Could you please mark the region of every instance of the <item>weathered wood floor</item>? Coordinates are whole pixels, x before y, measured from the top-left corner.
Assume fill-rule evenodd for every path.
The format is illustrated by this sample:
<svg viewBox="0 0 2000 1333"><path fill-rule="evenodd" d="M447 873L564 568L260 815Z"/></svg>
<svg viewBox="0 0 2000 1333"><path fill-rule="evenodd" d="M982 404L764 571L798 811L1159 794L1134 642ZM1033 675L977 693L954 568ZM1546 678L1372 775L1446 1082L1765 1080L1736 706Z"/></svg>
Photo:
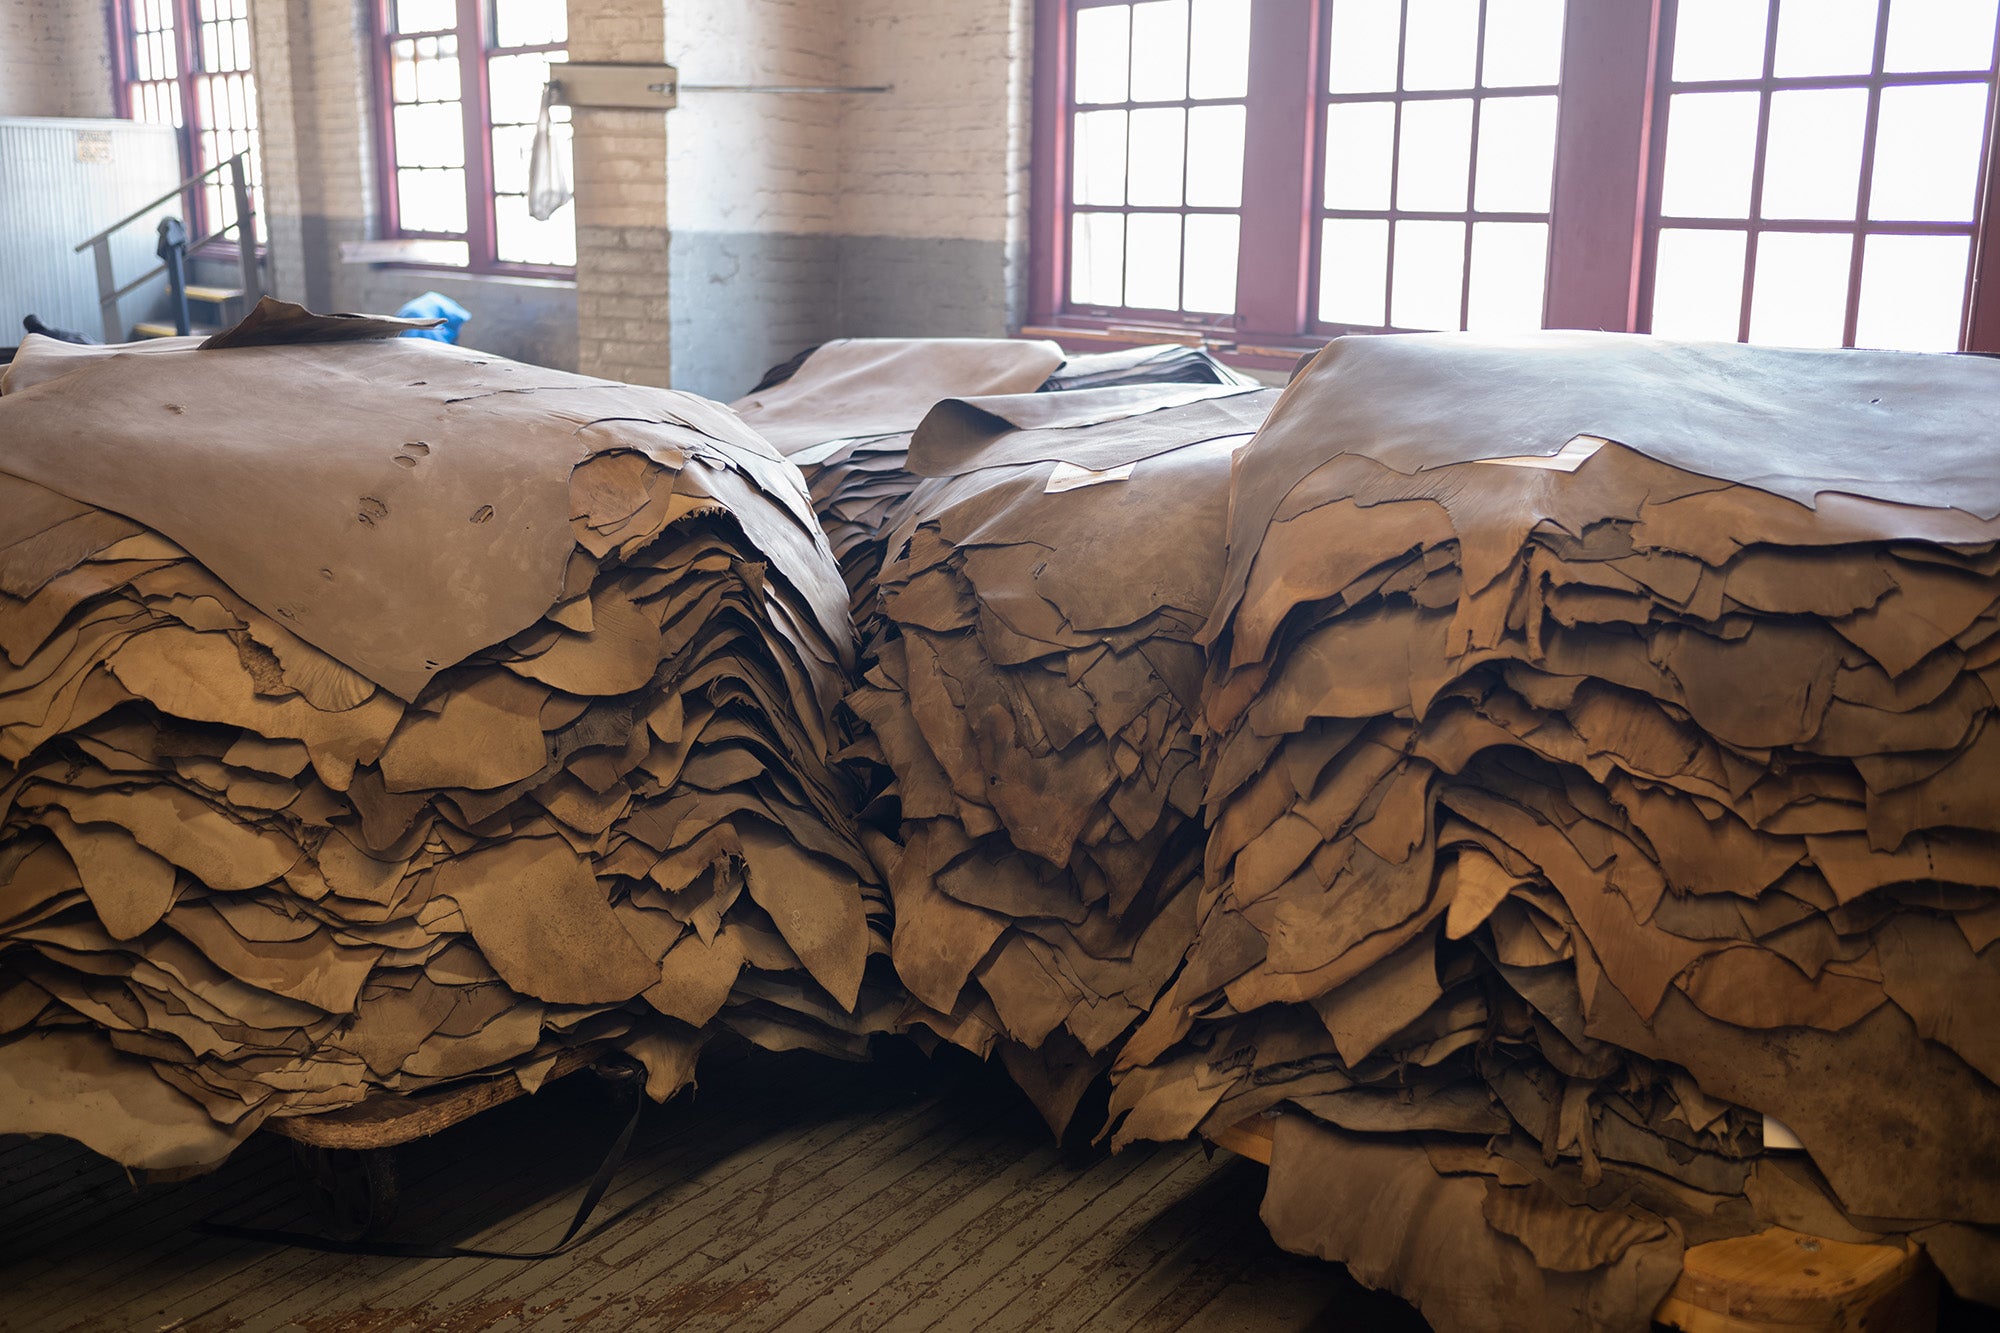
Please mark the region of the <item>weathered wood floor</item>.
<svg viewBox="0 0 2000 1333"><path fill-rule="evenodd" d="M333 1255L202 1236L193 1224L213 1216L260 1227L310 1229L287 1143L261 1134L213 1176L134 1190L118 1167L59 1140L0 1139L0 1328L21 1333L292 1331L308 1333L466 1333L489 1329L694 1330L1167 1330L1424 1329L1409 1307L1356 1286L1340 1269L1278 1252L1256 1218L1263 1168L1188 1145L1132 1150L1111 1158L1061 1153L1018 1093L995 1072L955 1058L856 1067L805 1056L751 1056L705 1065L699 1092L647 1110L629 1158L580 1246L551 1261L421 1260ZM396 1152L404 1193L394 1238L508 1249L544 1247L559 1238L622 1113L596 1079L581 1075Z"/></svg>

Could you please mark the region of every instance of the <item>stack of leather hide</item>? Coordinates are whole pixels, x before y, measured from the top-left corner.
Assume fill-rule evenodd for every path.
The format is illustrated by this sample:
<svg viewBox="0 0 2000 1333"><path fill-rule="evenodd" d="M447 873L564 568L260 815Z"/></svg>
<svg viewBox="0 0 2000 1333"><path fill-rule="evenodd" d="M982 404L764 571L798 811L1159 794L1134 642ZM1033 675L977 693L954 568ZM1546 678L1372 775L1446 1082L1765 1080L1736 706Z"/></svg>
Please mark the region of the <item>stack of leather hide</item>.
<svg viewBox="0 0 2000 1333"><path fill-rule="evenodd" d="M823 344L768 373L755 391L730 406L802 471L849 592L852 614L865 642L874 623L874 584L883 562L883 543L898 506L916 482L905 467L911 435L935 402L954 397L1034 392L1063 361L1057 345L1043 341L995 339L845 339Z"/></svg>
<svg viewBox="0 0 2000 1333"><path fill-rule="evenodd" d="M916 434L908 466L924 478L905 506L880 585L888 632L850 705L871 730L856 747L892 772L879 814L902 849L888 856L897 915L893 959L920 1008L911 1022L981 1054L997 1053L1059 1134L1085 1091L1172 975L1191 937L1201 874L1200 780L1192 720L1203 664L1193 638L1219 586L1231 454L1261 422L1276 392L1212 386L1139 386L940 403Z"/></svg>
<svg viewBox="0 0 2000 1333"><path fill-rule="evenodd" d="M1044 393L1147 383L1213 384L1255 388L1258 382L1230 369L1203 348L1171 344L1158 344L1069 356L1041 387Z"/></svg>
<svg viewBox="0 0 2000 1333"><path fill-rule="evenodd" d="M850 794L830 766L830 716L854 655L841 585L795 470L715 403L511 363L423 339L273 346L372 331L270 306L250 332L129 349L69 348L32 338L8 372L0 415L0 1131L65 1133L135 1167L206 1167L268 1116L305 1115L471 1076L513 1076L532 1089L566 1047L609 1042L644 1059L656 1098L685 1083L702 1040L725 1027L763 1044L854 1052L894 1014L862 976L869 954L887 952L887 900L853 834Z"/></svg>
<svg viewBox="0 0 2000 1333"><path fill-rule="evenodd" d="M1963 1291L1993 1301L2000 1217L2000 844L2000 473L2000 365L1969 358L1682 345L1614 335L1551 334L1493 343L1451 335L1338 340L1294 383L1236 467L1226 584L1209 627L1209 887L1186 968L1123 1053L1113 1108L1119 1141L1213 1131L1282 1106L1264 1215L1283 1245L1341 1261L1417 1302L1439 1328L1645 1326L1689 1244L1778 1222L1832 1237L1917 1233ZM1803 1157L1763 1149L1766 1115L1797 1133Z"/></svg>

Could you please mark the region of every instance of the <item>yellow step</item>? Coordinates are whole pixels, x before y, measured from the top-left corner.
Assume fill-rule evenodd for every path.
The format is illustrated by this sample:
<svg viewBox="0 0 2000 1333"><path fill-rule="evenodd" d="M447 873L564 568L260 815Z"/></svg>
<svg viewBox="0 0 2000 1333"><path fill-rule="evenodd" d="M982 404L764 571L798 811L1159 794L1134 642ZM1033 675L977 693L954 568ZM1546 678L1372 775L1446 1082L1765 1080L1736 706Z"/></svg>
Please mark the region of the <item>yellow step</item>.
<svg viewBox="0 0 2000 1333"><path fill-rule="evenodd" d="M136 339L172 337L180 336L174 325L168 322L145 321L133 324L133 334ZM190 335L205 336L217 331L213 326L190 324Z"/></svg>
<svg viewBox="0 0 2000 1333"><path fill-rule="evenodd" d="M245 295L242 289L189 284L185 289L188 300L211 304L222 304Z"/></svg>

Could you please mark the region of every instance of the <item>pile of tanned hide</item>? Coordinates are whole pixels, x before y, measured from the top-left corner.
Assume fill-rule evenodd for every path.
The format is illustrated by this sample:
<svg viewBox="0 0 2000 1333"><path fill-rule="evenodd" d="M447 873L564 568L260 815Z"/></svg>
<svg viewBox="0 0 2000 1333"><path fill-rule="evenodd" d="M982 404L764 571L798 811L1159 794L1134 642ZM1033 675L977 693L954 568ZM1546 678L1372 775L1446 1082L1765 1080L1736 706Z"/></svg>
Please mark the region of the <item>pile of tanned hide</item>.
<svg viewBox="0 0 2000 1333"><path fill-rule="evenodd" d="M830 712L845 690L853 652L841 584L795 471L727 412L701 399L524 366L421 339L273 346L371 331L267 305L250 333L129 348L72 348L31 337L6 376L0 418L0 1131L66 1133L134 1167L210 1166L266 1117L310 1114L471 1076L512 1075L532 1089L564 1049L604 1041L643 1059L656 1097L685 1083L704 1037L727 1028L765 1045L853 1052L895 1012L863 978L868 955L887 951L887 900L851 831L852 797L830 767Z"/></svg>
<svg viewBox="0 0 2000 1333"><path fill-rule="evenodd" d="M850 705L870 729L855 748L887 768L886 822L902 849L890 876L896 910L894 962L918 1007L911 1021L982 1055L995 1051L1059 1133L1132 1026L1150 1009L1190 943L1201 877L1200 772L1192 726L1204 661L1193 638L1219 588L1231 453L1249 439L1277 394L1233 387L1147 385L940 403L916 434L908 466L923 478L905 506L880 583L886 633Z"/></svg>
<svg viewBox="0 0 2000 1333"><path fill-rule="evenodd" d="M756 390L730 406L805 474L817 514L846 581L854 621L865 628L874 623L874 583L883 563L883 544L898 507L916 482L905 466L912 433L936 401L952 397L1031 393L1064 361L1056 344L1031 339L843 339L824 344L769 372Z"/></svg>
<svg viewBox="0 0 2000 1333"><path fill-rule="evenodd" d="M1406 1295L1441 1329L1645 1327L1688 1245L1777 1223L1844 1240L1914 1232L1963 1294L2000 1302L2000 713L2000 365L1974 358L1677 344L1617 335L1547 334L1501 343L1431 335L1339 340L1292 384L1234 470L1225 588L1207 630L1208 882L1185 968L1120 1055L1112 1112L1118 1142L1213 1131L1280 1108L1265 1217L1278 1240ZM1764 1149L1766 1115L1791 1128L1804 1154Z"/></svg>

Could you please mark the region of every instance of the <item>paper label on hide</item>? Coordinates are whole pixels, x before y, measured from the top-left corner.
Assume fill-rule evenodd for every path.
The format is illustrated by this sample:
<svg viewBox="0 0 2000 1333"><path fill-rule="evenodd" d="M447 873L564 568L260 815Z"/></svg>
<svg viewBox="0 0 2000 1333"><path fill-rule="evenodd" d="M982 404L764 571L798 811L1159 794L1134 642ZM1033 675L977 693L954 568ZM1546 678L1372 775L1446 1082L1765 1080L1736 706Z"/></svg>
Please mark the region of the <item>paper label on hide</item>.
<svg viewBox="0 0 2000 1333"><path fill-rule="evenodd" d="M1043 488L1043 494L1057 494L1090 486L1128 480L1133 470L1132 463L1102 471L1093 471L1068 463L1057 463Z"/></svg>
<svg viewBox="0 0 2000 1333"><path fill-rule="evenodd" d="M1531 455L1471 460L1483 464L1573 473L1608 441L1594 436L1578 435L1570 440L1555 454L1545 456Z"/></svg>

